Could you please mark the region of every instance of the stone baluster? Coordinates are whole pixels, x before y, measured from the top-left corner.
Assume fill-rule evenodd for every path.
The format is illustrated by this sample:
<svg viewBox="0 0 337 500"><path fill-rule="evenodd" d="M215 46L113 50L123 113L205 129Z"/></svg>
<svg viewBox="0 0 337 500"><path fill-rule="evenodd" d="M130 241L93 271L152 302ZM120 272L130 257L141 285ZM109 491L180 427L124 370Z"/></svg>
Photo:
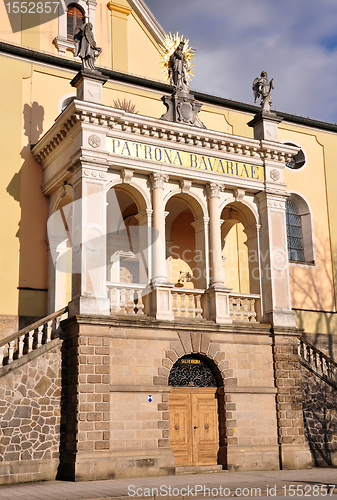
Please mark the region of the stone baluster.
<svg viewBox="0 0 337 500"><path fill-rule="evenodd" d="M180 313L181 311L181 317L186 317L186 314L187 310L185 302L186 298L186 294L184 293L183 292L180 296L181 300Z"/></svg>
<svg viewBox="0 0 337 500"><path fill-rule="evenodd" d="M256 314L257 316L255 309L255 299L251 299L250 302L250 321L252 322L256 322Z"/></svg>
<svg viewBox="0 0 337 500"><path fill-rule="evenodd" d="M135 314L135 312L134 293L135 293L133 289L129 290L128 291L128 298L126 306L126 310L127 314Z"/></svg>
<svg viewBox="0 0 337 500"><path fill-rule="evenodd" d="M249 315L248 306L249 300L246 298L242 300L243 304L243 312L242 310L243 320L244 322L248 322L250 320L248 319Z"/></svg>
<svg viewBox="0 0 337 500"><path fill-rule="evenodd" d="M136 290L137 298L137 314L140 315L144 315L144 305L142 299L142 290L138 290L137 292Z"/></svg>
<svg viewBox="0 0 337 500"><path fill-rule="evenodd" d="M32 330L29 332L28 339L28 353L32 352L33 348L34 334L34 330Z"/></svg>
<svg viewBox="0 0 337 500"><path fill-rule="evenodd" d="M3 365L3 361L4 355L5 346L1 346L0 349L0 367L4 366Z"/></svg>
<svg viewBox="0 0 337 500"><path fill-rule="evenodd" d="M232 321L234 317L234 299L235 298L231 297L229 299L229 315L231 319Z"/></svg>
<svg viewBox="0 0 337 500"><path fill-rule="evenodd" d="M237 321L241 321L241 300L238 296L235 300L236 300L236 319Z"/></svg>
<svg viewBox="0 0 337 500"><path fill-rule="evenodd" d="M8 358L8 363L11 363L13 361L14 349L15 344L15 340L14 340L10 342L9 341Z"/></svg>
<svg viewBox="0 0 337 500"><path fill-rule="evenodd" d="M199 294L195 296L196 300L196 308L195 306L196 319L202 319L202 316L203 310L201 306L201 295Z"/></svg>
<svg viewBox="0 0 337 500"><path fill-rule="evenodd" d="M187 315L191 317L195 316L194 315L195 310L194 301L194 296L193 294L189 294L188 297L189 305L188 303Z"/></svg>
<svg viewBox="0 0 337 500"><path fill-rule="evenodd" d="M52 330L52 325L53 321L48 321L46 324L46 343L50 342L51 338Z"/></svg>
<svg viewBox="0 0 337 500"><path fill-rule="evenodd" d="M23 335L21 335L18 340L18 359L20 359L23 355L24 344L25 334Z"/></svg>
<svg viewBox="0 0 337 500"><path fill-rule="evenodd" d="M43 333L44 325L40 325L38 328L37 337L37 346L36 346L37 348L41 347L42 343L42 339Z"/></svg>
<svg viewBox="0 0 337 500"><path fill-rule="evenodd" d="M120 292L120 313L122 314L126 313L126 289L121 289Z"/></svg>
<svg viewBox="0 0 337 500"><path fill-rule="evenodd" d="M172 292L172 312L175 318L178 317L178 293L174 292Z"/></svg>

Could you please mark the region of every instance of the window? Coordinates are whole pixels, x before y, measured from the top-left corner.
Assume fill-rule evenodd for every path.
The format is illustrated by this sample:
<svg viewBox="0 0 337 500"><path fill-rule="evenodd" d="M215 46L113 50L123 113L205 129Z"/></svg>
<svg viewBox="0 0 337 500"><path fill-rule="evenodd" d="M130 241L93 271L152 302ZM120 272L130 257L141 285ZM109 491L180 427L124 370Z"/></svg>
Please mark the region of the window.
<svg viewBox="0 0 337 500"><path fill-rule="evenodd" d="M288 251L289 261L299 261L304 262L303 240L301 220L301 216L299 214L297 206L291 201L287 200L286 205L286 217L287 233Z"/></svg>
<svg viewBox="0 0 337 500"><path fill-rule="evenodd" d="M67 13L67 39L69 40L73 40L76 27L82 25L85 21L85 19L83 11L77 6L73 5L69 5Z"/></svg>
<svg viewBox="0 0 337 500"><path fill-rule="evenodd" d="M303 149L304 148L301 148L296 155L294 155L291 159L286 165L286 167L292 170L298 170L305 166L306 164L306 155ZM301 147L300 145L292 142L285 142L286 145Z"/></svg>
<svg viewBox="0 0 337 500"><path fill-rule="evenodd" d="M312 216L309 205L303 197L296 193L291 193L286 203L286 223L287 233L288 253L289 261L299 263L314 264L314 237Z"/></svg>

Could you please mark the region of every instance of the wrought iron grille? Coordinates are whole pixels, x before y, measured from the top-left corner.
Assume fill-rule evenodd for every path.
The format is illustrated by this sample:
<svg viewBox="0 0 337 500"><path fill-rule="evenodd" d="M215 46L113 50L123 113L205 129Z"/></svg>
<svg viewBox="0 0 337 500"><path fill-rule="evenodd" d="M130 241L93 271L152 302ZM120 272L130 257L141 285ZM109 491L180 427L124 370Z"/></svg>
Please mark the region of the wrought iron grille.
<svg viewBox="0 0 337 500"><path fill-rule="evenodd" d="M173 366L170 373L168 384L175 387L216 387L217 383L216 379L211 368L205 360L195 356L186 356L179 359Z"/></svg>

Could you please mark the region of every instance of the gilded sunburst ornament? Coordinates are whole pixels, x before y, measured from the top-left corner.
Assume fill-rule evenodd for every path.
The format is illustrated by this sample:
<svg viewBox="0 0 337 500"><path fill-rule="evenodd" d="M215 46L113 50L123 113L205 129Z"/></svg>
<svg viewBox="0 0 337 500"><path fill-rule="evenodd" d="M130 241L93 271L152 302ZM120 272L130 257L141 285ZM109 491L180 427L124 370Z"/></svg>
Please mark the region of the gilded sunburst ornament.
<svg viewBox="0 0 337 500"><path fill-rule="evenodd" d="M169 81L171 80L170 75L171 58L173 54L178 47L181 42L183 45L182 51L184 55L187 68L187 80L191 80L192 75L193 77L192 69L194 65L193 61L194 53L193 49L189 45L189 40L184 39L184 36L177 33L174 36L170 33L165 35L164 45L160 47L161 65L163 69L162 70L166 77Z"/></svg>

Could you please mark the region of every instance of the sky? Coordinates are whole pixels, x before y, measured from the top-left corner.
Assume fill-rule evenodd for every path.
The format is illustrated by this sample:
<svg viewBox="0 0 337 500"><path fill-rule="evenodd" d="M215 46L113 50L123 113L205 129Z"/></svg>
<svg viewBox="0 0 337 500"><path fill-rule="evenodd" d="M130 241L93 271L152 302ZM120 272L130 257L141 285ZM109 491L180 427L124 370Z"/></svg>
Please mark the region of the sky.
<svg viewBox="0 0 337 500"><path fill-rule="evenodd" d="M191 89L242 102L254 104L252 84L255 77L259 76L262 70L266 71L269 78L274 78L275 88L272 93L273 104L272 109L333 123L337 123L337 0L144 0L147 5L166 32L183 34L196 51L194 61L194 76L190 84Z"/></svg>

